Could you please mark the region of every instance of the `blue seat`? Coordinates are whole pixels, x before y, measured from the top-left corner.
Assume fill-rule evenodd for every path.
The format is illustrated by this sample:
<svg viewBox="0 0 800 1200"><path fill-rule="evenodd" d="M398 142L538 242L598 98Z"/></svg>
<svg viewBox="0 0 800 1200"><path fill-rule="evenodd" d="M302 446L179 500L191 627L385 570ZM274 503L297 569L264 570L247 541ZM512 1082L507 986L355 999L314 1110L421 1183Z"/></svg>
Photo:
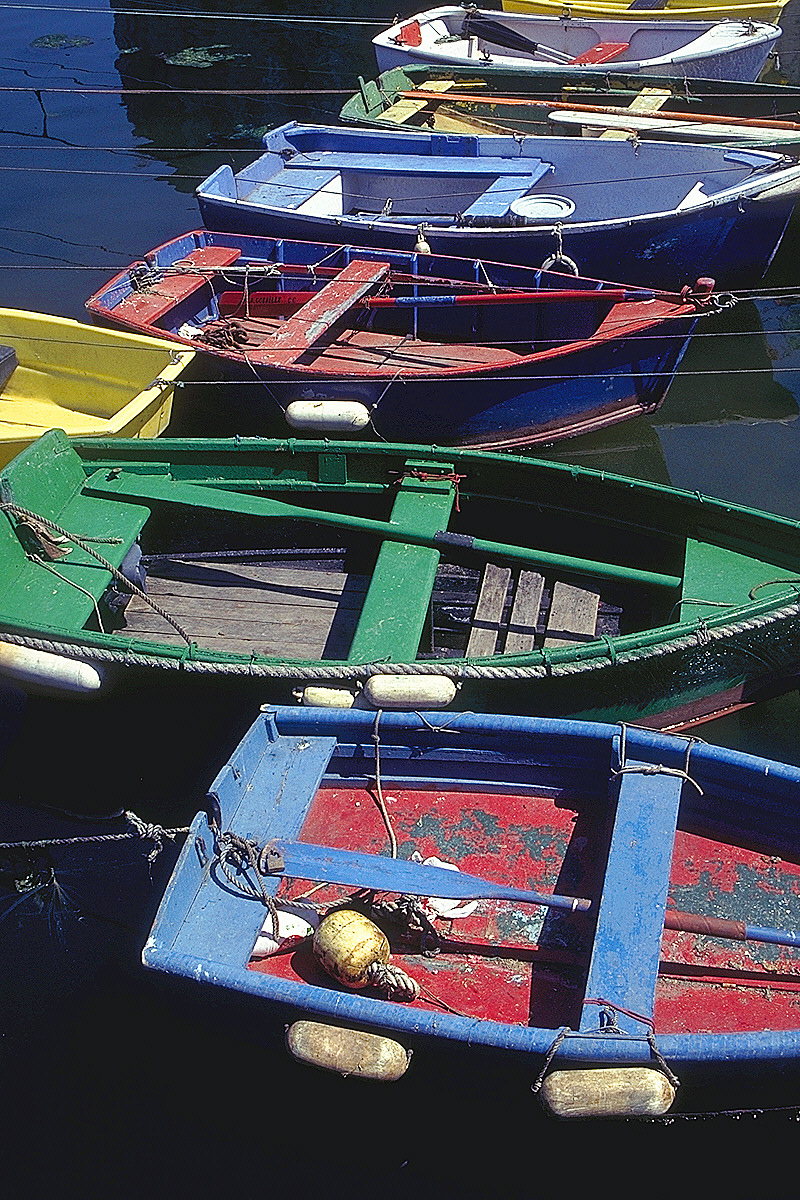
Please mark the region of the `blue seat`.
<svg viewBox="0 0 800 1200"><path fill-rule="evenodd" d="M540 163L538 169L525 175L500 175L492 183L463 213L463 217L503 217L508 213L511 203L525 194L551 169L549 164Z"/></svg>
<svg viewBox="0 0 800 1200"><path fill-rule="evenodd" d="M267 182L256 183L251 191L238 197L247 203L276 208L297 209L321 188L336 178L338 171L329 169L289 168L280 171ZM240 176L240 183L248 182L245 177Z"/></svg>

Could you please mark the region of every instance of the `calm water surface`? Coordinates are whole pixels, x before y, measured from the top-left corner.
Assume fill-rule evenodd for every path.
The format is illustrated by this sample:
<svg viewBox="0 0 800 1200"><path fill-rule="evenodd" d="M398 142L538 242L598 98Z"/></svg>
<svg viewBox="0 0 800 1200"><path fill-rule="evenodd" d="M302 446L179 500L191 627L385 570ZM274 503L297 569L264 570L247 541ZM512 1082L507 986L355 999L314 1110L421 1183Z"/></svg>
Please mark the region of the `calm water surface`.
<svg viewBox="0 0 800 1200"><path fill-rule="evenodd" d="M515 1175L549 1148L576 1172L574 1147L588 1144L585 1125L562 1133L537 1126L530 1096L489 1093L486 1109L469 1105L432 1070L396 1101L288 1070L279 1055L260 1059L234 1029L224 1038L137 971L137 954L171 861L166 853L150 881L142 874L139 910L110 885L103 917L67 918L55 929L17 911L0 923L5 939L3 1003L13 1142L27 1148L24 1169L66 1194L93 1163L115 1193L138 1195L160 1178L176 1191L189 1178L250 1193L297 1182L339 1193L429 1191L433 1194L494 1194L498 1186L528 1194ZM157 244L200 224L192 188L223 161L237 169L257 155L262 131L292 118L333 123L358 74L374 75L370 36L398 11L380 0L248 3L249 12L356 17L351 24L259 23L229 19L238 7L220 0L169 5L187 16L158 17L158 5L96 2L94 12L71 11L67 6L3 8L0 120L0 274L2 303L82 319L84 301L109 275ZM743 301L723 319L701 326L665 404L656 416L566 444L553 457L672 484L800 518L800 301ZM239 714L227 723L221 748L200 712L188 720L175 713L175 762L147 759L149 728L120 728L111 747L106 730L95 740L90 717L67 735L46 727L26 730L26 765L5 776L9 801L47 800L44 780L59 777L66 796L77 785L165 820L156 798L172 797L169 819L183 823L252 714ZM795 693L702 728L705 739L800 764L799 699ZM627 1155L632 1141L662 1162L678 1138L720 1151L713 1168L724 1171L739 1134L752 1140L764 1126L747 1119L693 1132L688 1123L633 1132L618 1126L602 1135L611 1155ZM799 222L786 237L763 288L798 286ZM776 75L800 83L797 0L790 0ZM90 89L202 88L208 95L101 95ZM221 94L252 87L315 93L254 98ZM788 1194L773 1172L770 1182L741 1194ZM4 837L31 836L21 818ZM773 1136L796 1141L796 1127L788 1123ZM742 1165L727 1189L747 1178Z"/></svg>

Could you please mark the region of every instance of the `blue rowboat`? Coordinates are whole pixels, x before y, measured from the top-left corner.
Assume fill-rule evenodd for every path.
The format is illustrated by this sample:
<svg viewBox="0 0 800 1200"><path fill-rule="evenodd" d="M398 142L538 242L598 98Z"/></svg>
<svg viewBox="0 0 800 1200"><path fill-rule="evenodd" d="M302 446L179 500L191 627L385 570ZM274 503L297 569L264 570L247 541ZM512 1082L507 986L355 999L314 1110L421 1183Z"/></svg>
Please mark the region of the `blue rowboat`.
<svg viewBox="0 0 800 1200"><path fill-rule="evenodd" d="M379 71L412 64L463 66L480 66L489 70L527 69L557 72L568 66L583 74L603 73L609 69L672 77L756 81L782 31L777 25L751 20L716 21L626 18L622 20L574 19L569 16L541 16L483 10L470 6L442 6L399 21L372 39Z"/></svg>
<svg viewBox="0 0 800 1200"><path fill-rule="evenodd" d="M144 965L199 985L254 997L274 1023L290 1021L288 1046L301 1061L390 1080L405 1071L411 1049L429 1053L437 1041L474 1053L481 1046L525 1074L550 1111L560 1116L650 1116L702 1107L712 1088L721 1088L725 1108L753 1101L767 1107L798 1078L800 1059L799 811L800 769L679 737L623 726L521 717L275 707L263 710L216 778L187 838L143 953ZM327 917L341 909L361 934L377 927L389 944L367 982L337 978L342 963L324 946Z"/></svg>
<svg viewBox="0 0 800 1200"><path fill-rule="evenodd" d="M237 174L223 164L196 189L203 222L210 229L292 239L346 243L379 248L508 262L676 290L700 275L714 277L719 287L750 286L764 274L778 247L800 193L800 165L771 152L711 145L545 137L503 136L337 128L289 122L264 137L264 154Z"/></svg>
<svg viewBox="0 0 800 1200"><path fill-rule="evenodd" d="M189 232L153 250L113 278L87 301L93 319L186 344L221 361L229 379L267 383L258 395L257 431L283 433L287 425L308 432L353 432L360 426L384 439L497 448L548 443L656 410L662 403L700 313L713 313L717 298L695 289L684 296L496 263L199 230ZM234 414L246 409L249 429L254 421L252 389L238 406L236 388L216 409L238 430Z"/></svg>

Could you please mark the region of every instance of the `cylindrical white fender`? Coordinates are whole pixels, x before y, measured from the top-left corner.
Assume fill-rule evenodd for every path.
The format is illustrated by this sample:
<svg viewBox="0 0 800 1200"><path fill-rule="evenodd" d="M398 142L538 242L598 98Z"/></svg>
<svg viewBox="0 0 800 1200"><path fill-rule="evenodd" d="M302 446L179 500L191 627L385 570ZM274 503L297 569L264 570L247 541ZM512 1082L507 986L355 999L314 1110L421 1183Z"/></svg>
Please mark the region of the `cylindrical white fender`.
<svg viewBox="0 0 800 1200"><path fill-rule="evenodd" d="M406 1072L411 1058L411 1052L395 1040L384 1036L314 1021L300 1020L289 1026L286 1033L287 1048L296 1061L347 1076L351 1076L385 1082L396 1081Z"/></svg>
<svg viewBox="0 0 800 1200"><path fill-rule="evenodd" d="M350 400L317 399L292 401L285 410L286 420L292 428L317 432L337 432L360 431L370 423L370 410L362 403Z"/></svg>
<svg viewBox="0 0 800 1200"><path fill-rule="evenodd" d="M421 708L445 708L454 700L457 690L456 682L446 677L437 675L373 675L365 682L362 694L365 700L374 708L413 710Z"/></svg>
<svg viewBox="0 0 800 1200"><path fill-rule="evenodd" d="M553 1115L560 1118L617 1117L643 1116L651 1117L664 1115L672 1105L676 1094L674 1086L662 1071L648 1066L627 1066L623 1067L571 1068L553 1070L542 1082L541 1097L546 1109Z"/></svg>
<svg viewBox="0 0 800 1200"><path fill-rule="evenodd" d="M59 655L0 641L0 673L24 683L45 688L85 693L98 690L102 683L102 675L89 664Z"/></svg>
<svg viewBox="0 0 800 1200"><path fill-rule="evenodd" d="M299 697L303 706L315 706L329 708L352 708L355 701L355 693L345 688L336 688L323 686L309 685L302 689Z"/></svg>

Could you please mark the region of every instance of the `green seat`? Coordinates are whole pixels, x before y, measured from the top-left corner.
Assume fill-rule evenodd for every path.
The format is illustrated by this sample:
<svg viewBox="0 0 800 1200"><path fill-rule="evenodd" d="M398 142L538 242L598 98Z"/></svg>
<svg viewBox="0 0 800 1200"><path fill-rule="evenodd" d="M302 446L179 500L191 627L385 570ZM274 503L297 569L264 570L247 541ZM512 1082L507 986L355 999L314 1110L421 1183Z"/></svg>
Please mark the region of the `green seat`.
<svg viewBox="0 0 800 1200"><path fill-rule="evenodd" d="M51 521L68 532L89 537L115 540L89 543L94 551L114 567L119 567L151 513L144 505L83 495L82 488L87 479L80 459L61 430L51 430L37 440L5 468L0 476L1 498ZM111 572L83 549L70 542L71 553L48 566L28 556L15 529L16 519L6 512L0 513L0 617L6 624L39 624L66 629L80 629L95 612L95 602L99 600L112 578Z"/></svg>

